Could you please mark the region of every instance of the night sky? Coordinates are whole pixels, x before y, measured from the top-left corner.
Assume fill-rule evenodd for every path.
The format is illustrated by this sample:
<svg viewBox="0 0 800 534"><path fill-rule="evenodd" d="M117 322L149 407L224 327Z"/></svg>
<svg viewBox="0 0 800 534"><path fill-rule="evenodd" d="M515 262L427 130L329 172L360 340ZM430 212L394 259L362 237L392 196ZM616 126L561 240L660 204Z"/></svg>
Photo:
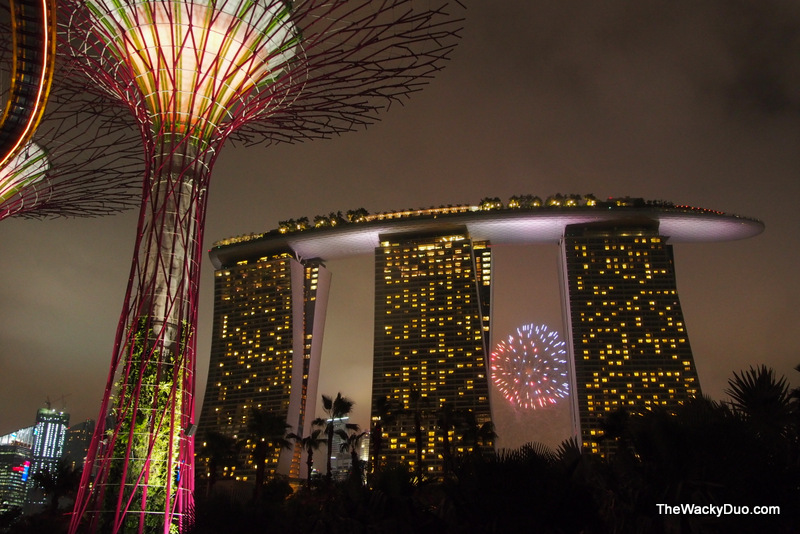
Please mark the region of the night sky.
<svg viewBox="0 0 800 534"><path fill-rule="evenodd" d="M763 219L767 229L761 236L736 242L676 245L675 254L679 292L703 392L719 400L733 372L764 363L799 385L800 343L800 280L800 51L800 4L791 1L697 0L604 2L512 0L468 3L463 39L444 71L403 106L392 106L375 126L332 139L293 145L241 147L226 144L213 172L204 248L225 237L275 228L279 220L365 207L369 212L476 202L488 196L570 193L661 199ZM36 411L49 397L56 409L65 405L74 422L97 417L130 266L137 214L133 211L112 218L39 221L7 219L0 226L0 435L34 423ZM324 348L320 393L348 395L356 401L354 421L367 426L371 380L373 261L370 256L329 262L333 283ZM496 341L528 323L545 324L563 334L556 246L497 246L495 250L494 336ZM495 395L500 446L515 446L528 441L556 442L568 435L564 407L534 414L516 412ZM203 266L198 352L197 413L205 387L211 334L213 269L207 258Z"/></svg>

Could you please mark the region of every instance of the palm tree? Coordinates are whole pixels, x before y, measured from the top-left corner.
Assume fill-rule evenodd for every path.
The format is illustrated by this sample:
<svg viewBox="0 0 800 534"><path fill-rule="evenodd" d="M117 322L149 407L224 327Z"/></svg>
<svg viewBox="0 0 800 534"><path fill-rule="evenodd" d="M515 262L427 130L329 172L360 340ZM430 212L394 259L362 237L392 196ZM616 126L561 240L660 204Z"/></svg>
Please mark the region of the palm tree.
<svg viewBox="0 0 800 534"><path fill-rule="evenodd" d="M363 481L361 465L361 461L358 454L360 444L363 437L367 435L366 431L359 432L359 425L355 424L347 424L345 429L337 429L336 433L342 440L339 451L350 454L351 462L351 467L349 475L349 480L361 485Z"/></svg>
<svg viewBox="0 0 800 534"><path fill-rule="evenodd" d="M316 418L312 424L322 427L327 440L327 463L326 482L330 483L332 476L332 466L331 464L333 444L333 439L336 422L347 416L351 413L354 403L351 399L343 396L338 392L335 399L322 394L323 406L323 410L326 415L326 418Z"/></svg>
<svg viewBox="0 0 800 534"><path fill-rule="evenodd" d="M451 472L453 467L451 442L450 437L450 432L451 428L455 432L462 416L461 412L453 408L452 404L446 402L442 404L437 412L436 423L438 429L442 437L442 471L445 478Z"/></svg>
<svg viewBox="0 0 800 534"><path fill-rule="evenodd" d="M493 447L493 442L497 435L495 432L493 423L489 421L479 424L473 410L466 410L462 415L462 421L464 428L462 436L462 440L467 447L471 449L473 454L480 455L483 450L487 450Z"/></svg>
<svg viewBox="0 0 800 534"><path fill-rule="evenodd" d="M793 388L790 394L791 398L795 401L800 401L800 387ZM800 372L800 364L795 367L796 371Z"/></svg>
<svg viewBox="0 0 800 534"><path fill-rule="evenodd" d="M499 197L486 197L480 200L480 209L484 210L503 209L503 204Z"/></svg>
<svg viewBox="0 0 800 534"><path fill-rule="evenodd" d="M632 516L644 503L661 502L729 502L734 499L744 502L764 501L792 510L798 498L797 467L792 465L787 456L787 440L779 436L759 435L753 421L734 408L732 402L716 402L704 397L699 397L682 404L672 414L663 409L655 409L629 417L628 434L633 455L611 457L608 461L613 474L610 496L619 507L612 523L622 520L633 521ZM718 518L715 524L717 531L785 531L765 524L748 524L746 518ZM702 525L691 518L676 519L665 516L648 529L654 531L703 531ZM790 521L798 522L795 515Z"/></svg>
<svg viewBox="0 0 800 534"><path fill-rule="evenodd" d="M236 465L239 449L238 444L234 438L216 431L210 431L205 434L205 439L202 446L199 451L200 455L207 459L208 477L208 481L206 489L206 497L210 496L217 479L217 472L220 467L231 466Z"/></svg>
<svg viewBox="0 0 800 534"><path fill-rule="evenodd" d="M792 438L794 445L796 458L800 453L800 387L796 387L791 390L790 395L791 421L791 426L793 433ZM800 372L800 365L795 367L796 371ZM800 464L797 460L796 463Z"/></svg>
<svg viewBox="0 0 800 534"><path fill-rule="evenodd" d="M306 482L309 489L311 488L311 478L313 467L313 459L314 451L319 449L320 445L325 442L324 438L320 437L322 433L322 429L316 427L309 436L303 437L293 433L288 434L285 438L293 440L300 445L302 450L306 452L307 456L306 462L307 468L307 477Z"/></svg>
<svg viewBox="0 0 800 534"><path fill-rule="evenodd" d="M381 458L383 445L383 433L384 425L392 424L396 420L395 407L394 403L387 395L376 399L374 405L373 415L374 421L372 426L371 439L371 444L373 453L372 466L371 466L373 474L377 474L380 469Z"/></svg>
<svg viewBox="0 0 800 534"><path fill-rule="evenodd" d="M422 481L423 466L422 457L424 448L422 423L423 419L431 407L431 403L429 398L421 393L418 389L412 388L409 393L410 402L409 407L412 411L414 422L414 432L416 448L416 459L415 470L418 483Z"/></svg>
<svg viewBox="0 0 800 534"><path fill-rule="evenodd" d="M347 221L352 223L359 222L363 222L369 213L364 207L353 210L347 210L346 215Z"/></svg>
<svg viewBox="0 0 800 534"><path fill-rule="evenodd" d="M734 411L742 415L751 423L758 434L764 437L779 436L786 436L791 419L791 397L789 387L785 377L777 377L774 370L763 365L756 368L751 367L740 374L734 372L734 378L728 380L729 387L725 391L731 398L731 405Z"/></svg>
<svg viewBox="0 0 800 534"><path fill-rule="evenodd" d="M248 441L254 444L253 453L253 461L256 465L256 475L255 486L253 495L255 500L260 499L261 491L265 477L265 471L267 458L270 452L277 454L283 448L290 448L291 444L286 440L286 432L290 427L281 415L267 410L253 408L247 421Z"/></svg>
<svg viewBox="0 0 800 534"><path fill-rule="evenodd" d="M598 437L598 441L603 452L608 455L632 455L630 433L631 417L630 413L622 406L613 411L606 413L600 421L600 427L602 434Z"/></svg>

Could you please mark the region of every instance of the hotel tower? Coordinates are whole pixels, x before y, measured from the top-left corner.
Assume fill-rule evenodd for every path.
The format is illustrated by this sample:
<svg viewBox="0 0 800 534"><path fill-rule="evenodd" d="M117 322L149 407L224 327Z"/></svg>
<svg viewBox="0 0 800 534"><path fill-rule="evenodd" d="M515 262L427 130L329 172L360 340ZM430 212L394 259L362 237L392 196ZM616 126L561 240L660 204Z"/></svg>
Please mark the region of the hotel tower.
<svg viewBox="0 0 800 534"><path fill-rule="evenodd" d="M376 410L376 399L388 398L397 411L394 421L383 425L384 436L381 457L374 460L381 464L400 463L416 470L415 465L420 457L423 472L434 476L442 472L443 436L436 423L445 405L455 412L471 411L478 425L491 421L486 359L489 335L491 280L491 253L486 242L472 242L465 228L453 229L440 228L432 233L382 235L380 245L375 252L375 323L372 395L374 423L380 415ZM452 428L447 428L453 454L467 450L472 446L457 440ZM415 423L417 413L422 423L419 443Z"/></svg>
<svg viewBox="0 0 800 534"><path fill-rule="evenodd" d="M373 468L399 463L434 477L442 473L446 439L454 456L474 446L458 438L451 425L445 436L436 421L447 411L470 412L478 426L491 421L487 362L490 340L492 257L489 245L549 244L559 246L565 335L569 352L573 430L585 451L604 454L614 449L610 438L603 439L602 419L622 408L632 414L656 408L674 411L681 403L701 393L676 285L672 244L729 241L756 236L765 229L761 221L706 209L626 197L557 204L557 197L536 204L534 196L525 208L518 202L504 209L500 201L349 217L317 217L312 228L307 219L285 221L278 230L227 239L215 245L210 254L216 270L214 326L210 370L196 450L202 450L205 433L212 429L241 440L246 434L248 416L254 407L281 414L294 433L306 436L316 408L320 350L330 276L321 261L374 254L375 270L372 424L380 419L382 399L389 399L394 417L382 421L382 439L371 435ZM299 452L275 449L267 471L295 475L301 468ZM250 481L254 469L246 463L222 475ZM243 452L242 461L250 461L250 451ZM378 441L381 458L374 458Z"/></svg>
<svg viewBox="0 0 800 534"><path fill-rule="evenodd" d="M604 454L613 449L613 440L603 440L602 421L611 413L623 409L629 413L639 413L656 407L674 412L678 405L701 393L676 286L672 246L667 243L668 237L660 234L656 220L629 219L622 222L607 222L570 225L566 227L561 249L565 290L565 320L574 368L572 389L573 419L584 450Z"/></svg>
<svg viewBox="0 0 800 534"><path fill-rule="evenodd" d="M214 252L210 253L215 267L214 319L209 373L202 411L197 430L198 472L202 478L205 464L202 451L208 431L218 432L245 443L237 467L226 467L221 478L252 482L255 476L252 454L255 443L248 431L248 420L252 418L254 409L277 415L286 426L286 431L305 436L315 415L322 334L324 329L330 274L321 262L315 260L301 261L287 250L260 251L258 256L237 255L234 259ZM270 443L265 472L267 476L282 474L296 480L305 475L299 445L292 449L281 448L278 443Z"/></svg>

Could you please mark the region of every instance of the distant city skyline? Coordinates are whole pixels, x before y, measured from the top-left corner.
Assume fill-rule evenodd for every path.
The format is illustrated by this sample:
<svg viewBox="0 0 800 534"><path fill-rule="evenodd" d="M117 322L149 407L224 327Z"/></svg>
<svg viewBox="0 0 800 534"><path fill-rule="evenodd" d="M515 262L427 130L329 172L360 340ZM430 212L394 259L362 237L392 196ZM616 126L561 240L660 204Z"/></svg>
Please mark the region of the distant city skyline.
<svg viewBox="0 0 800 534"><path fill-rule="evenodd" d="M21 508L27 504L29 480L31 476L32 452L34 437L34 426L30 426L15 431L0 437L0 512L4 512L16 507Z"/></svg>

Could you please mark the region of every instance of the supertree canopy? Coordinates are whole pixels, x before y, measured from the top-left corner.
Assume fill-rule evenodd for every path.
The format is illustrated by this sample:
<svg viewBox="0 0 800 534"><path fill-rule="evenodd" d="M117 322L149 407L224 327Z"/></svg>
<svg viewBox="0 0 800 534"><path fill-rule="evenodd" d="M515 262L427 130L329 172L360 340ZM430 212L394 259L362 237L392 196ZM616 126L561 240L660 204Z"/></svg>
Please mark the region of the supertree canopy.
<svg viewBox="0 0 800 534"><path fill-rule="evenodd" d="M565 356L564 342L559 340L558 331L550 330L544 325L531 325L519 327L515 336L511 335L505 340L498 343L491 355L490 364L492 380L503 396L515 407L525 409L543 408L555 404L569 393L567 362Z"/></svg>
<svg viewBox="0 0 800 534"><path fill-rule="evenodd" d="M12 158L5 167L0 168L0 206L5 205L7 200L17 195L22 191L32 189L35 185L43 180L50 169L50 163L43 149L33 142L28 142L23 149Z"/></svg>
<svg viewBox="0 0 800 534"><path fill-rule="evenodd" d="M0 220L10 217L40 218L66 216L96 216L109 214L137 205L141 186L141 175L144 171L140 137L131 120L95 96L89 95L80 87L61 85L59 77L48 91L50 98L31 96L25 92L24 81L29 79L27 72L35 67L26 66L26 62L44 61L46 57L14 49L21 44L10 39L13 33L4 20L0 22L0 95L8 112L35 100L43 113L34 119L21 111L16 115L10 112L4 116L4 147L8 147L4 164L0 168ZM16 32L26 35L31 32L23 23L29 19L23 16L17 23ZM56 64L56 73L63 73L63 64ZM102 114L93 113L98 105L104 109Z"/></svg>
<svg viewBox="0 0 800 534"><path fill-rule="evenodd" d="M100 124L99 117L78 110L74 104L59 108L56 102L50 101L47 113L32 138L0 171L0 220L13 216L25 218L86 217L106 215L134 207L141 190L141 175L145 167L141 158L139 137L134 130L111 124Z"/></svg>
<svg viewBox="0 0 800 534"><path fill-rule="evenodd" d="M457 40L459 22L445 0L183 0L65 0L59 4L65 20L60 49L103 96L127 106L141 129L147 166L132 270L101 410L101 421L92 441L70 531L82 529L116 532L168 532L185 526L184 515L192 506L194 404L195 340L199 271L207 192L213 163L227 138L248 144L311 139L351 130L374 121L379 111L421 87L444 63Z"/></svg>
<svg viewBox="0 0 800 534"><path fill-rule="evenodd" d="M9 52L12 58L10 65L7 91L0 122L0 168L5 167L27 144L41 119L52 83L55 60L56 13L54 0L9 0L7 11L0 9L0 24L3 30L3 40L14 44L13 49L4 48L3 52Z"/></svg>

